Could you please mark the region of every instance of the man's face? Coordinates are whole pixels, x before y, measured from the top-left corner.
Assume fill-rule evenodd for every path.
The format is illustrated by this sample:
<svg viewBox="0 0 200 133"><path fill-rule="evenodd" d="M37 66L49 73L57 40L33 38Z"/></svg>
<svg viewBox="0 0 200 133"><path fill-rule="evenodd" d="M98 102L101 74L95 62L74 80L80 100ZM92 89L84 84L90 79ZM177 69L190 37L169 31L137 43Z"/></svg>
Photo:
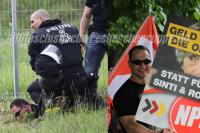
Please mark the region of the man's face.
<svg viewBox="0 0 200 133"><path fill-rule="evenodd" d="M134 77L138 79L143 79L141 80L145 79L148 74L149 74L151 65L151 61L149 53L145 50L135 50L132 55L131 60L129 60L129 66L131 70L132 77Z"/></svg>
<svg viewBox="0 0 200 133"><path fill-rule="evenodd" d="M183 60L183 63L181 67L183 69L184 73L193 75L194 76L200 77L200 56L196 55L192 55L188 56L185 56Z"/></svg>
<svg viewBox="0 0 200 133"><path fill-rule="evenodd" d="M41 25L42 21L42 19L33 15L32 15L30 19L31 25L31 29L32 27L35 31L38 30L40 25Z"/></svg>
<svg viewBox="0 0 200 133"><path fill-rule="evenodd" d="M23 118L26 112L27 114L28 111L27 106L30 106L28 105L24 105L26 106L22 108L15 105L11 108L11 112L13 113L16 118L19 118L17 117L22 118Z"/></svg>

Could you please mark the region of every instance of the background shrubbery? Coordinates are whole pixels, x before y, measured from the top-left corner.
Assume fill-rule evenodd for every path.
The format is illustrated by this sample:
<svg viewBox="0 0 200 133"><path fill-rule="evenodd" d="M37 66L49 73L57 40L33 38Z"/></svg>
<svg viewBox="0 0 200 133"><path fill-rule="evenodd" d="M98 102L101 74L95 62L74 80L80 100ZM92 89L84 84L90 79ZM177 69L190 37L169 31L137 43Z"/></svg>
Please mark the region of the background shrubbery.
<svg viewBox="0 0 200 133"><path fill-rule="evenodd" d="M132 34L132 35L136 34L136 33L143 22L148 15L153 15L154 17L155 23L157 27L158 33L161 34L163 30L166 23L167 17L167 15L171 14L172 15L176 15L184 17L188 19L199 21L200 19L200 0L109 0L109 12L110 30L110 34L119 34L128 35ZM109 67L110 67L114 66L126 47L127 47L130 42L126 43L122 42L121 36L120 35L119 40L120 41L110 42L109 47L108 58L113 60L109 60ZM120 51L118 52L113 52L115 51Z"/></svg>

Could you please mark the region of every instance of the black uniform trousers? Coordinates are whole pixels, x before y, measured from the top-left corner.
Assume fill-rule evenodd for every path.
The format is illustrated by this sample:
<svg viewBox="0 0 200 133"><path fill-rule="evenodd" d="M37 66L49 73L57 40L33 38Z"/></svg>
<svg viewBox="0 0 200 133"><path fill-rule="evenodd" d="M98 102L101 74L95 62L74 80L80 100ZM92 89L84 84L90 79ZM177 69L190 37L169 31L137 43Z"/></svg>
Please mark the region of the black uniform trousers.
<svg viewBox="0 0 200 133"><path fill-rule="evenodd" d="M37 79L31 83L29 87L28 86L28 91L32 100L37 104L40 98L41 92L42 94L42 89L44 89L46 95L49 97L54 96L52 97L64 96L68 97L71 103L69 104L73 105L74 103L75 98L78 96L81 98L89 97L87 93L88 93L87 88L87 78L84 71L83 67L80 65L76 65L78 66L72 66L67 68L63 68L61 75L63 76L58 75L54 77L48 78L49 79L43 78Z"/></svg>

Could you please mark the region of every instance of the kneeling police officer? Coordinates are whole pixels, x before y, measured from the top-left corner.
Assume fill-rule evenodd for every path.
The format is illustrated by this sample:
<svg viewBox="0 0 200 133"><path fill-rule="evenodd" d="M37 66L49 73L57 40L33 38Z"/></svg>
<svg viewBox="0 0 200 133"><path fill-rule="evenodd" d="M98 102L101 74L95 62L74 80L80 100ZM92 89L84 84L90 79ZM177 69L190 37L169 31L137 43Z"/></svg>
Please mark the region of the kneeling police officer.
<svg viewBox="0 0 200 133"><path fill-rule="evenodd" d="M56 19L53 20L49 19L49 15L47 11L43 9L39 9L32 14L30 19L31 23L31 27L35 30L31 36L30 44L28 49L28 53L31 59L30 62L32 68L40 78L35 80L31 84L28 88L28 91L32 100L37 104L39 101L42 90L50 97L51 96L56 97L65 95L66 96L70 107L74 105L75 100L76 96L80 96L80 98L90 98L89 94L87 90L87 80L82 63L83 60L81 50L81 40L77 28L69 24L63 24L60 20Z"/></svg>

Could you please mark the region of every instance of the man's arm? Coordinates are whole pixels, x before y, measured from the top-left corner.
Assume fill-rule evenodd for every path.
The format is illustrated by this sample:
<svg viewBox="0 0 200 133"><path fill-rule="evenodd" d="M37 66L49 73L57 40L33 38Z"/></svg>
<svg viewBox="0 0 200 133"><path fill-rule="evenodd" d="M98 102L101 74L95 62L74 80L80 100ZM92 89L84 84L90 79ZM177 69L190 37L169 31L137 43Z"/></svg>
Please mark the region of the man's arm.
<svg viewBox="0 0 200 133"><path fill-rule="evenodd" d="M129 116L125 116L119 117L120 122L123 126L127 132L128 133L156 133L158 132L149 129L142 125L138 123L137 122L134 115L127 115Z"/></svg>
<svg viewBox="0 0 200 133"><path fill-rule="evenodd" d="M129 116L125 116L119 117L120 122L123 126L127 132L128 133L159 133L159 132L152 130L149 129L142 125L138 123L137 122L134 115L127 115ZM173 130L169 128L166 128L162 130L161 133L174 133L174 131Z"/></svg>
<svg viewBox="0 0 200 133"><path fill-rule="evenodd" d="M30 57L30 63L33 71L34 70L35 72L35 63L36 57L40 52L40 48L38 42L38 37L37 39L38 36L33 34L31 35L30 44L28 46L28 53Z"/></svg>
<svg viewBox="0 0 200 133"><path fill-rule="evenodd" d="M83 36L86 34L86 30L87 31L91 16L92 12L92 9L89 7L85 6L85 8L81 19L80 26L80 35L83 40Z"/></svg>

